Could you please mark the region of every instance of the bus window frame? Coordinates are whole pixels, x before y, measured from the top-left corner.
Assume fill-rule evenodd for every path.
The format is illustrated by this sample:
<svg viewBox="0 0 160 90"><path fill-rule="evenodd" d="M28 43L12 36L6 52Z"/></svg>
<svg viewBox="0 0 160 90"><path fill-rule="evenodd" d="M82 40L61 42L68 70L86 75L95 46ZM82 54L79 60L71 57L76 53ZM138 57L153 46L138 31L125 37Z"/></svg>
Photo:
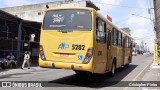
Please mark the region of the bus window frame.
<svg viewBox="0 0 160 90"><path fill-rule="evenodd" d="M41 30L44 30L42 31L47 30L51 30L49 31L53 30L56 31L58 29L44 29L45 16L47 12L48 13L49 11L53 11L64 10L80 10L89 11L90 12L91 24L91 29L76 29L73 31L92 31L93 29L92 25L93 27L93 11L92 10L82 9L58 9L56 10L50 10L46 11L43 17L43 21L41 26Z"/></svg>
<svg viewBox="0 0 160 90"><path fill-rule="evenodd" d="M118 33L119 31L115 28L113 26L112 31L112 45L117 46L118 46ZM116 37L115 38L115 36L116 36Z"/></svg>
<svg viewBox="0 0 160 90"><path fill-rule="evenodd" d="M128 48L132 48L132 42L131 38L128 37L129 40L128 45L129 45Z"/></svg>
<svg viewBox="0 0 160 90"><path fill-rule="evenodd" d="M121 33L119 30L118 34L117 38L118 36L118 46L121 47L122 47L122 31ZM121 37L119 37L120 35Z"/></svg>
<svg viewBox="0 0 160 90"><path fill-rule="evenodd" d="M107 34L108 35L107 29L107 25L105 21L97 16L96 19L95 25L96 33L96 42L99 43L104 43L104 45L107 41L107 36L108 38ZM104 24L105 25L101 28L103 29L101 30L97 27L99 26L97 22L100 21L102 21L100 22ZM103 33L103 36L101 37L100 33ZM99 36L98 37L98 35L99 35ZM98 40L98 38L99 38L99 39Z"/></svg>
<svg viewBox="0 0 160 90"><path fill-rule="evenodd" d="M128 43L129 41L127 35L126 37L126 46L128 49Z"/></svg>
<svg viewBox="0 0 160 90"><path fill-rule="evenodd" d="M128 48L132 48L132 39L130 37L126 36L126 47Z"/></svg>

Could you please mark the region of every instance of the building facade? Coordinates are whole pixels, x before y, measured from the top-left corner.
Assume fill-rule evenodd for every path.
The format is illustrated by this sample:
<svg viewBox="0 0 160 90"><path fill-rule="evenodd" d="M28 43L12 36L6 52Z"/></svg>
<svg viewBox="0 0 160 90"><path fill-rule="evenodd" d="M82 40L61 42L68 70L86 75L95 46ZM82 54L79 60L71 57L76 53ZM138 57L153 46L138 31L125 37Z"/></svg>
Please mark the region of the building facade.
<svg viewBox="0 0 160 90"><path fill-rule="evenodd" d="M153 0L154 5L155 19L155 25L156 37L159 41L160 39L160 0Z"/></svg>

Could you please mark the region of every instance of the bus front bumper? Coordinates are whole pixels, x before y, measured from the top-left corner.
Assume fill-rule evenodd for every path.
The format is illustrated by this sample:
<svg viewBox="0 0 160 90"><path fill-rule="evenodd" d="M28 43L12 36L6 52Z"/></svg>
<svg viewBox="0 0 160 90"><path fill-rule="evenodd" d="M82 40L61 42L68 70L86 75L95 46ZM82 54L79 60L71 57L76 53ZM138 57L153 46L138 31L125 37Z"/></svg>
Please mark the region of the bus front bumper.
<svg viewBox="0 0 160 90"><path fill-rule="evenodd" d="M79 70L84 71L93 72L93 68L91 67L93 67L91 63L87 64L72 63L64 62L58 62L50 61L44 60L46 61L39 59L39 65L40 67L49 68L53 68L66 69Z"/></svg>

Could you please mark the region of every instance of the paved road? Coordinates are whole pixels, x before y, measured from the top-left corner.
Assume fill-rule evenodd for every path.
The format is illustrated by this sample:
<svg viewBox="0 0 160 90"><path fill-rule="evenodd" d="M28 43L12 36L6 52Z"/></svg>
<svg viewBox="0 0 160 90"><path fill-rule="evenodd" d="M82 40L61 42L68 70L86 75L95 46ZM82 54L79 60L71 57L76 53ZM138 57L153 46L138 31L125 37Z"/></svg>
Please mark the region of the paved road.
<svg viewBox="0 0 160 90"><path fill-rule="evenodd" d="M124 89L126 90L130 88L120 87L113 87L117 84L113 83L109 83L108 81L140 81L144 74L147 69L147 65L148 66L152 63L153 59L153 55L139 55L137 56L133 56L133 61L128 68L119 69L116 71L116 75L113 77L111 77L107 74L99 76L91 76L93 77L88 76L87 78L82 76L77 76L72 70L56 69L50 69L35 67L31 68L30 70L28 69L20 70L22 69L17 69L2 71L0 74L0 81L40 81L46 81L47 83L47 84L55 86L60 86L62 87L57 87L39 88L33 88L36 89L46 89L44 90L53 89L51 90L56 89L64 90L64 88L67 90L72 90L79 89L77 90L86 89L96 89L115 90L120 90ZM133 87L131 90L134 90ZM11 88L7 88L7 90L9 89ZM16 88L19 89L21 88Z"/></svg>

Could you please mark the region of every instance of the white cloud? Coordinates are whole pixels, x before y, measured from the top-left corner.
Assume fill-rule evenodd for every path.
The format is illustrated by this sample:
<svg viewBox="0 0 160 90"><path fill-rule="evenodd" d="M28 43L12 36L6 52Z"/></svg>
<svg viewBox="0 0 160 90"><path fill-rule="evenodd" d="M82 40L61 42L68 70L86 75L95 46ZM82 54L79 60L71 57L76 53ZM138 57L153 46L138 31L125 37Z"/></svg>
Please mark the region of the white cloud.
<svg viewBox="0 0 160 90"><path fill-rule="evenodd" d="M122 0L91 0L93 3L97 5L100 9L100 13L106 14L107 10L110 10L116 8L111 5L119 5L121 1Z"/></svg>
<svg viewBox="0 0 160 90"><path fill-rule="evenodd" d="M130 12L128 16L129 18L126 23L126 26L130 27L132 31L131 33L133 38L134 36L135 38L137 43L140 44L140 43L143 39L144 43L148 43L146 44L149 45L151 51L153 51L154 38L155 38L152 25L151 23L153 22L149 19L146 19L149 17L149 14L146 12L143 13L137 16L138 15L130 15L134 12ZM145 18L146 16L147 18ZM144 8L144 5L143 6Z"/></svg>
<svg viewBox="0 0 160 90"><path fill-rule="evenodd" d="M144 17L147 17L146 13L142 13L141 15L135 15L137 14L133 15L130 15L133 13L131 12L128 16L129 19L127 20L126 25L132 27L130 28L139 29L145 29L147 31L146 29L152 29L151 24L151 20L147 18Z"/></svg>

